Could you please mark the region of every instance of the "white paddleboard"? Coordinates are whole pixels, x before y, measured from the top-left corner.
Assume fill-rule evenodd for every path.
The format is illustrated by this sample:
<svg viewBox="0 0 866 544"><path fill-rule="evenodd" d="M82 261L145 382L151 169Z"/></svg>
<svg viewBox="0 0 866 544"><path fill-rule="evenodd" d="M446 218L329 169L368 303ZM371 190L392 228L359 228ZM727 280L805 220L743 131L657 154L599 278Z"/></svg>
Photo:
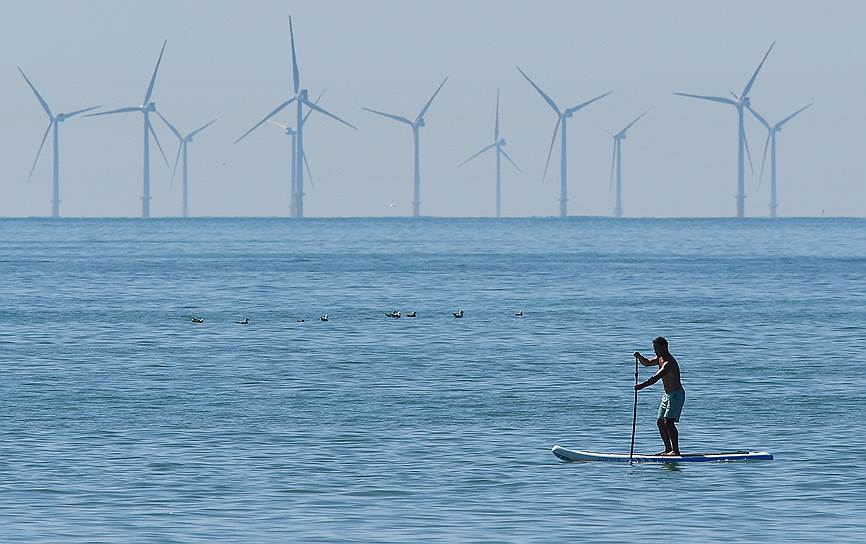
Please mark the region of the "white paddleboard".
<svg viewBox="0 0 866 544"><path fill-rule="evenodd" d="M764 451L736 451L734 452L692 453L686 453L679 456L665 456L642 454L636 454L631 458L632 462L646 463L710 462L760 460L773 460L773 455ZM604 453L574 450L570 450L555 444L552 449L552 453L564 461L575 462L601 461L606 462L629 462L630 457L629 453Z"/></svg>

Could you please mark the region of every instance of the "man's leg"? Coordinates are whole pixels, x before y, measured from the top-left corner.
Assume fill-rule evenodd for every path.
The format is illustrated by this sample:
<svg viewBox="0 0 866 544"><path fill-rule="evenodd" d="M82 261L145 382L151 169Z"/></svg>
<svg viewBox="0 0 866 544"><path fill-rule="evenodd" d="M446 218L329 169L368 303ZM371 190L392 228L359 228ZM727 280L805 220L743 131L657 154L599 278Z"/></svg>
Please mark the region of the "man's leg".
<svg viewBox="0 0 866 544"><path fill-rule="evenodd" d="M657 420L657 424L662 441L663 440L665 447L664 453L668 453L672 451L672 446L667 425L665 419L659 418Z"/></svg>
<svg viewBox="0 0 866 544"><path fill-rule="evenodd" d="M667 434L669 441L669 451L673 452L674 455L680 455L679 447L678 442L678 431L676 427L675 419L664 419L663 422L666 428ZM666 441L666 445L668 445L668 441Z"/></svg>

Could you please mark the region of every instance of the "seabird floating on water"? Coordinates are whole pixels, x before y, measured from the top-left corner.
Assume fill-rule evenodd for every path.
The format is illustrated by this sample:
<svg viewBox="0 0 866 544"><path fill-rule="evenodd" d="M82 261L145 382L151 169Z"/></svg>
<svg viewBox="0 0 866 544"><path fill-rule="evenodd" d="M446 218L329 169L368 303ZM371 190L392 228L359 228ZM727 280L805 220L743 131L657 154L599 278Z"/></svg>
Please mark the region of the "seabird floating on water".
<svg viewBox="0 0 866 544"><path fill-rule="evenodd" d="M520 317L521 317L525 314L523 314L523 309L521 309L516 312L515 316Z"/></svg>
<svg viewBox="0 0 866 544"><path fill-rule="evenodd" d="M245 325L250 324L250 320L247 318L242 319L244 320L239 321L235 321L236 325L237 324Z"/></svg>
<svg viewBox="0 0 866 544"><path fill-rule="evenodd" d="M191 322L199 324L204 323L204 318L201 318L193 316L192 318L191 316Z"/></svg>
<svg viewBox="0 0 866 544"><path fill-rule="evenodd" d="M453 317L456 318L463 318L464 314L464 312L462 309L456 312L452 312Z"/></svg>
<svg viewBox="0 0 866 544"><path fill-rule="evenodd" d="M325 322L329 321L329 317L326 313L325 315L320 316L320 320L324 322Z"/></svg>
<svg viewBox="0 0 866 544"><path fill-rule="evenodd" d="M408 318L413 318L417 317L417 315L415 311L413 311L406 314L407 319Z"/></svg>

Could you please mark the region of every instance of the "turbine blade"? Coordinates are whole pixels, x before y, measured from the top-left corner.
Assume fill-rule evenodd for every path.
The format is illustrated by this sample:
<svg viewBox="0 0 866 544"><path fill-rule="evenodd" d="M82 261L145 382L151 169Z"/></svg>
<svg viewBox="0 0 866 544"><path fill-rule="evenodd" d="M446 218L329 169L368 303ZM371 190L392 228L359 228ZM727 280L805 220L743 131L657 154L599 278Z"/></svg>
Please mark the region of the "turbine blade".
<svg viewBox="0 0 866 544"><path fill-rule="evenodd" d="M289 129L289 127L272 120L271 120L267 122L278 127L285 131Z"/></svg>
<svg viewBox="0 0 866 544"><path fill-rule="evenodd" d="M418 123L423 118L435 98L448 79L447 75L440 84L439 86L427 102L418 115L415 120L415 123Z"/></svg>
<svg viewBox="0 0 866 544"><path fill-rule="evenodd" d="M733 100L723 97L700 95L691 94L675 92L673 94L675 95L705 100L727 104L736 106L737 102Z"/></svg>
<svg viewBox="0 0 866 544"><path fill-rule="evenodd" d="M358 128L342 119L319 106L309 101L304 101L305 105L311 109L319 112L338 121L343 124L354 129Z"/></svg>
<svg viewBox="0 0 866 544"><path fill-rule="evenodd" d="M518 172L522 172L522 171L517 165L505 151L505 150L500 147L498 147L498 151L502 153L505 157L514 167Z"/></svg>
<svg viewBox="0 0 866 544"><path fill-rule="evenodd" d="M170 193L173 189L173 186L176 175L178 165L180 156L183 146L183 140L179 144L173 169L170 185Z"/></svg>
<svg viewBox="0 0 866 544"><path fill-rule="evenodd" d="M140 112L142 108L138 107L124 107L126 108L121 108L113 110L103 112L99 112L85 115L84 117L91 117L114 114L132 112Z"/></svg>
<svg viewBox="0 0 866 544"><path fill-rule="evenodd" d="M815 103L810 103L791 114L776 124L776 128L780 128L786 123L792 119L806 109Z"/></svg>
<svg viewBox="0 0 866 544"><path fill-rule="evenodd" d="M171 131L179 140L183 140L183 137L173 124L168 121L157 109L155 112L159 117L167 126Z"/></svg>
<svg viewBox="0 0 866 544"><path fill-rule="evenodd" d="M747 105L748 110L752 113L755 118L766 128L770 131L771 127L764 117L759 114L753 109L752 109L750 105Z"/></svg>
<svg viewBox="0 0 866 544"><path fill-rule="evenodd" d="M299 93L300 81L299 70L297 61L292 22L291 16L289 16L290 41L291 43L292 69L294 94L296 95Z"/></svg>
<svg viewBox="0 0 866 544"><path fill-rule="evenodd" d="M641 114L625 127L620 133L623 134L630 128L635 124L653 108L649 108Z"/></svg>
<svg viewBox="0 0 866 544"><path fill-rule="evenodd" d="M169 163L165 154L155 131L152 125L148 119L147 124L150 133L153 137L163 159L166 166L169 166Z"/></svg>
<svg viewBox="0 0 866 544"><path fill-rule="evenodd" d="M304 151L303 156L303 162L307 173L307 177L310 181L311 187L315 188L315 184L310 170L309 165L306 154Z"/></svg>
<svg viewBox="0 0 866 544"><path fill-rule="evenodd" d="M458 165L458 169L486 151L498 145L495 141L494 143L486 146L479 151L468 158Z"/></svg>
<svg viewBox="0 0 866 544"><path fill-rule="evenodd" d="M78 115L101 107L101 105L91 107L74 111L65 115L67 119Z"/></svg>
<svg viewBox="0 0 866 544"><path fill-rule="evenodd" d="M612 154L609 183L609 192L613 192L613 185L615 162L616 156L619 139L614 136L614 142Z"/></svg>
<svg viewBox="0 0 866 544"><path fill-rule="evenodd" d="M153 73L147 88L143 103L141 104L145 105L149 102L153 92L155 81L157 74L164 52L166 45L167 39L163 44L160 54Z"/></svg>
<svg viewBox="0 0 866 544"><path fill-rule="evenodd" d="M404 117L390 114L380 111L364 107L362 109L372 113L377 114L384 117L413 126L413 122Z"/></svg>
<svg viewBox="0 0 866 544"><path fill-rule="evenodd" d="M763 58L750 79L740 94L742 98L748 97L748 94L757 76L768 56L772 50L776 42L773 42L765 54Z"/></svg>
<svg viewBox="0 0 866 544"><path fill-rule="evenodd" d="M566 110L565 114L567 115L572 114L595 102L611 94L612 94L613 90L609 92L605 93L585 102L584 102Z"/></svg>
<svg viewBox="0 0 866 544"><path fill-rule="evenodd" d="M188 134L186 137L187 139L193 137L204 130L217 121L217 117L209 122Z"/></svg>
<svg viewBox="0 0 866 544"><path fill-rule="evenodd" d="M322 90L316 99L315 98L314 104L318 104L320 100L325 93L325 90ZM303 123L305 123L307 119L311 114L313 110L311 108L305 115L302 120Z"/></svg>
<svg viewBox="0 0 866 544"><path fill-rule="evenodd" d="M559 116L556 123L554 128L550 146L542 178L542 182L545 180L548 170L553 148L557 137L557 132L563 117Z"/></svg>
<svg viewBox="0 0 866 544"><path fill-rule="evenodd" d="M500 94L499 89L497 89L496 106L496 112L494 141L498 143L499 137L499 133L500 129L499 122L499 102Z"/></svg>
<svg viewBox="0 0 866 544"><path fill-rule="evenodd" d="M42 150L50 130L52 128L54 121L52 120L47 127L42 139L35 158L32 165L31 169L28 175L27 180L29 182L33 174Z"/></svg>
<svg viewBox="0 0 866 544"><path fill-rule="evenodd" d="M753 164L748 141L745 130L744 128L742 132L743 139L750 170L752 174L754 173Z"/></svg>
<svg viewBox="0 0 866 544"><path fill-rule="evenodd" d="M52 120L54 117L47 103L20 67L17 68L33 92L46 113Z"/></svg>
<svg viewBox="0 0 866 544"><path fill-rule="evenodd" d="M558 115L562 114L555 102L546 94L542 91L538 85L532 80L518 67L516 67L517 69L523 76L535 89L542 97L554 111Z"/></svg>
<svg viewBox="0 0 866 544"><path fill-rule="evenodd" d="M296 99L293 97L286 101L281 104L250 129L237 139L233 142L236 144L243 139L253 131L278 113L283 109L293 102Z"/></svg>
<svg viewBox="0 0 866 544"><path fill-rule="evenodd" d="M762 178L765 166L765 162L770 141L772 135L772 131L768 129L768 135L766 139L764 148L763 155L760 172L758 186L759 187L761 186Z"/></svg>

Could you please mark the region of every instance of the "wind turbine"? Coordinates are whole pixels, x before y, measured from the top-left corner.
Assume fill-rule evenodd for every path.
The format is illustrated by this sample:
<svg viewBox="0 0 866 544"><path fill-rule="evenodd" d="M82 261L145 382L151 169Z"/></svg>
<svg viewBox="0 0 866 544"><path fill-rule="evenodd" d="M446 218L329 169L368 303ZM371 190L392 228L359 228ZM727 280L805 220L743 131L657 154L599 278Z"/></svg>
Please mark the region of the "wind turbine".
<svg viewBox="0 0 866 544"><path fill-rule="evenodd" d="M420 128L426 125L424 117L426 113L436 96L444 85L448 78L447 75L419 113L417 117L412 121L405 117L367 108L362 108L372 113L406 124L412 129L414 146L414 188L413 211L413 217L420 217L420 164L419 141L419 132Z"/></svg>
<svg viewBox="0 0 866 544"><path fill-rule="evenodd" d="M781 130L783 125L792 119L814 103L810 103L789 115L774 125L770 125L762 115L758 114L749 104L747 106L749 110L768 131L768 135L765 143L759 178L759 186L762 178L767 154L768 145L771 150L771 191L770 214L770 218L777 218L777 212L776 153L776 135Z"/></svg>
<svg viewBox="0 0 866 544"><path fill-rule="evenodd" d="M751 166L751 158L744 128L744 109L750 105L749 93L759 72L775 44L773 42L739 96L733 93L734 100L726 97L698 95L675 92L676 95L732 105L737 109L738 119L738 170L737 201L737 218L744 218L745 185L744 176L744 149L748 157Z"/></svg>
<svg viewBox="0 0 866 544"><path fill-rule="evenodd" d="M573 114L587 106L611 94L612 90L573 107L563 110L528 77L520 68L516 67L521 74L534 88L551 108L557 116L557 121L554 128L543 176L542 182L546 177L552 152L557 136L557 130L560 129L561 155L560 175L561 179L560 196L560 217L566 217L568 213L567 206L568 199L567 176L567 122Z"/></svg>
<svg viewBox="0 0 866 544"><path fill-rule="evenodd" d="M615 192L616 194L616 204L614 212L616 218L622 217L622 199L621 154L622 140L626 139L628 130L650 110L648 109L641 114L620 131L614 134L610 133L613 139L613 150L611 166L610 185L613 190L614 184L614 172L616 176Z"/></svg>
<svg viewBox="0 0 866 544"><path fill-rule="evenodd" d="M172 187L176 175L178 163L182 156L182 218L188 218L188 202L189 189L188 178L188 144L192 142L195 136L214 123L218 119L214 119L202 126L184 136L178 130L175 126L171 123L157 110L156 113L179 140L179 145L171 181Z"/></svg>
<svg viewBox="0 0 866 544"><path fill-rule="evenodd" d="M142 218L150 218L150 136L152 135L166 166L168 162L157 136L149 119L149 114L156 111L156 105L151 99L157 74L167 41L164 41L160 54L141 105L121 108L104 112L93 113L85 117L91 117L132 112L141 112L144 118L143 173Z"/></svg>
<svg viewBox="0 0 866 544"><path fill-rule="evenodd" d="M27 181L31 179L49 132L53 129L53 179L52 210L51 217L57 219L60 215L59 207L60 201L59 153L59 124L72 117L100 107L102 106L95 106L67 113L60 113L54 115L47 103L20 67L17 68L33 92L49 118L49 124L45 131L32 166L28 176Z"/></svg>
<svg viewBox="0 0 866 544"><path fill-rule="evenodd" d="M499 107L499 90L497 90L496 110L496 114L494 132L494 141L461 163L458 168L464 165L488 150L494 148L496 149L496 217L501 218L501 183L500 179L501 167L501 156L503 156L519 171L521 171L504 149L506 142L505 138L500 138Z"/></svg>
<svg viewBox="0 0 866 544"><path fill-rule="evenodd" d="M293 93L288 99L280 104L260 121L235 141L236 144L257 128L294 102L296 106L296 125L294 139L292 163L293 175L293 192L290 210L290 216L300 218L304 217L303 204L304 190L302 161L297 158L304 157L303 136L304 106L330 117L351 128L356 129L356 127L308 100L308 90L300 88L300 77L295 47L292 20L290 15L289 22L292 63Z"/></svg>

